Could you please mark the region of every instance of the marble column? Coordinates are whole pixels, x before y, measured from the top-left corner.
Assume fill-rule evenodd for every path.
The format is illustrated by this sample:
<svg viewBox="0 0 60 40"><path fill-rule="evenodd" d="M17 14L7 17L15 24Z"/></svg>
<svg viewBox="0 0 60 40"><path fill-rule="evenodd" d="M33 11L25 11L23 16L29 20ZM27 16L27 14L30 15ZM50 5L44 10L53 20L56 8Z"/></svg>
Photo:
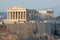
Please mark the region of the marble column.
<svg viewBox="0 0 60 40"><path fill-rule="evenodd" d="M21 11L20 13L20 20L21 18Z"/></svg>
<svg viewBox="0 0 60 40"><path fill-rule="evenodd" d="M15 20L16 18L16 11L15 13Z"/></svg>
<svg viewBox="0 0 60 40"><path fill-rule="evenodd" d="M13 11L12 13L12 20L13 18Z"/></svg>
<svg viewBox="0 0 60 40"><path fill-rule="evenodd" d="M11 11L10 13L10 20L11 18Z"/></svg>
<svg viewBox="0 0 60 40"><path fill-rule="evenodd" d="M24 13L22 11L22 19L24 19Z"/></svg>

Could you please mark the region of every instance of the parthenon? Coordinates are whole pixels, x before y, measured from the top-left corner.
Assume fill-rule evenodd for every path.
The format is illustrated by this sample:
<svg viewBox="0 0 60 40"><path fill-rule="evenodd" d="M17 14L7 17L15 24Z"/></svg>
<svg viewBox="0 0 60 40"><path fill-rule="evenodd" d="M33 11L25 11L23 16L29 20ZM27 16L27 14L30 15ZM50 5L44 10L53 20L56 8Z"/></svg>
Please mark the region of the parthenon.
<svg viewBox="0 0 60 40"><path fill-rule="evenodd" d="M26 21L26 8L19 8L13 7L15 8L8 8L7 13L8 11L7 15L7 19L11 21L18 21L18 20L22 21Z"/></svg>

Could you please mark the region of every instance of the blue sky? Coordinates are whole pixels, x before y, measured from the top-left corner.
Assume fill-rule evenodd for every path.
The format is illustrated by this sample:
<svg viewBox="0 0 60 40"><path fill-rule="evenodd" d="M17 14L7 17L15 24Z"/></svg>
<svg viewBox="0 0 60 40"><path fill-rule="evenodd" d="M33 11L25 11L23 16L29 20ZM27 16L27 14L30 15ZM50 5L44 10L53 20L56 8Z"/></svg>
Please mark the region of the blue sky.
<svg viewBox="0 0 60 40"><path fill-rule="evenodd" d="M59 3L60 5L60 0L0 0L0 11L6 11L7 8L16 6L17 7L25 7L31 9L53 9L56 16L59 16L60 14L60 7Z"/></svg>

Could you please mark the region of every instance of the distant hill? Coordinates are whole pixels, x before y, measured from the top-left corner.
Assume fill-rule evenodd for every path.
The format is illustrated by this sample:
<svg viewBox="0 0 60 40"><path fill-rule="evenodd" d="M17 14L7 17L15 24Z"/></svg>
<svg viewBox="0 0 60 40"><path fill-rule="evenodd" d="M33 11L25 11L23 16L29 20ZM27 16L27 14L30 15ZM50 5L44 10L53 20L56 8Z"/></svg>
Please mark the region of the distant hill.
<svg viewBox="0 0 60 40"><path fill-rule="evenodd" d="M3 18L1 18L2 20L7 18L7 13L5 12L0 12L0 16Z"/></svg>

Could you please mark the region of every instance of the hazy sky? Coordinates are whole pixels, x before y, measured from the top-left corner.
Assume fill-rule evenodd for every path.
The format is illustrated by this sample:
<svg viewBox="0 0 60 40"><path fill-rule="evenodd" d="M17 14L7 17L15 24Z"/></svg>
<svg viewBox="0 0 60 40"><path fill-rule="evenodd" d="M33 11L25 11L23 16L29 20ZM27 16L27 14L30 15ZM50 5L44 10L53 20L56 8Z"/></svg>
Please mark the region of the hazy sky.
<svg viewBox="0 0 60 40"><path fill-rule="evenodd" d="M54 12L56 16L59 15L60 15L60 0L0 0L0 11L6 11L7 8L16 6L17 7L24 7L34 9L49 9L49 8L54 10Z"/></svg>

